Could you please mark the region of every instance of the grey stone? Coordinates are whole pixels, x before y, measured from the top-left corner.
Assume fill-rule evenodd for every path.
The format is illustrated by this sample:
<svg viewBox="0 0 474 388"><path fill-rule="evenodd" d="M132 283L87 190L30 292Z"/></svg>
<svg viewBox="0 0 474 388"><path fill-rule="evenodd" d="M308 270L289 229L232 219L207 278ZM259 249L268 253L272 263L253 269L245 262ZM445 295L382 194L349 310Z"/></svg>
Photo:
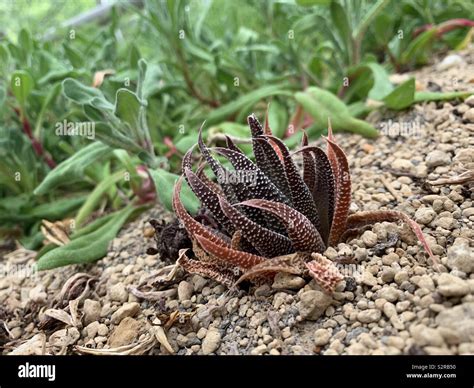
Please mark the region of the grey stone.
<svg viewBox="0 0 474 388"><path fill-rule="evenodd" d="M314 339L315 337L315 345L318 346L325 346L329 341L331 337L329 330L325 329L319 329L315 331Z"/></svg>
<svg viewBox="0 0 474 388"><path fill-rule="evenodd" d="M378 238L376 234L373 232L369 230L363 233L361 237L362 242L366 245L365 246L370 248L371 247L375 246L377 243Z"/></svg>
<svg viewBox="0 0 474 388"><path fill-rule="evenodd" d="M461 342L471 342L474 337L474 302L469 302L441 311L437 316L435 320L438 326L451 329L457 333Z"/></svg>
<svg viewBox="0 0 474 388"><path fill-rule="evenodd" d="M428 154L425 159L425 162L428 167L434 167L448 165L451 163L451 156L447 153L439 150L435 150L428 153Z"/></svg>
<svg viewBox="0 0 474 388"><path fill-rule="evenodd" d="M126 303L113 313L111 317L111 322L115 324L117 324L121 322L124 318L128 317L132 317L136 315L140 309L140 305L136 302L132 302L130 303Z"/></svg>
<svg viewBox="0 0 474 388"><path fill-rule="evenodd" d="M102 307L99 301L92 300L90 299L85 299L83 308L84 314L84 325L86 326L90 324L92 322L97 321L100 319L101 311Z"/></svg>
<svg viewBox="0 0 474 388"><path fill-rule="evenodd" d="M214 352L219 348L221 341L221 335L219 331L213 328L209 330L208 331L204 339L201 346L203 354L206 355L210 354Z"/></svg>
<svg viewBox="0 0 474 388"><path fill-rule="evenodd" d="M474 272L474 248L469 246L469 241L465 239L458 238L452 246L448 248L447 255L447 266L451 269L455 269L463 272L467 274Z"/></svg>
<svg viewBox="0 0 474 388"><path fill-rule="evenodd" d="M426 225L430 223L436 216L436 212L431 208L427 207L420 207L415 213L415 221L419 223L420 224Z"/></svg>
<svg viewBox="0 0 474 388"><path fill-rule="evenodd" d="M303 319L312 320L316 320L324 313L326 309L332 302L332 298L326 294L322 292L314 290L310 290L302 293L300 297L300 302L298 302L297 306L299 313Z"/></svg>
<svg viewBox="0 0 474 388"><path fill-rule="evenodd" d="M192 283L183 280L179 283L178 288L178 298L180 302L182 302L186 300L190 300L193 293L194 288Z"/></svg>
<svg viewBox="0 0 474 388"><path fill-rule="evenodd" d="M410 327L410 332L412 336L416 343L420 346L427 346L425 345L434 346L444 346L444 340L441 334L436 329L430 328L424 325L414 325Z"/></svg>
<svg viewBox="0 0 474 388"><path fill-rule="evenodd" d="M291 274L280 272L275 277L272 286L273 289L279 289L277 290L286 289L292 289L296 290L302 288L306 283L304 279L298 276Z"/></svg>
<svg viewBox="0 0 474 388"><path fill-rule="evenodd" d="M115 301L122 303L127 301L128 299L128 293L123 283L118 283L112 286L111 286L108 292L110 300Z"/></svg>
<svg viewBox="0 0 474 388"><path fill-rule="evenodd" d="M458 297L463 296L469 293L470 289L468 283L464 280L450 274L444 273L439 276L438 281L438 289L439 293L447 297Z"/></svg>
<svg viewBox="0 0 474 388"><path fill-rule="evenodd" d="M380 320L381 316L381 314L380 310L374 309L369 309L359 312L357 315L357 319L359 322L366 323L376 322Z"/></svg>

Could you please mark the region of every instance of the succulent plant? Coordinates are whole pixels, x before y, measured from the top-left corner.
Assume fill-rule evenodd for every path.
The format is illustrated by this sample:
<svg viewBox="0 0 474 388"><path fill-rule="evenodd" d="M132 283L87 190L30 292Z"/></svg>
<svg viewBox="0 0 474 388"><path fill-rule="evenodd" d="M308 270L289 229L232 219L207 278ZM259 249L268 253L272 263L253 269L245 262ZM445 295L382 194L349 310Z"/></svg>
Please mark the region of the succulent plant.
<svg viewBox="0 0 474 388"><path fill-rule="evenodd" d="M215 147L210 149L204 144L200 129L197 145L204 160L193 173L192 157L194 146L187 152L182 161L182 175L175 185L173 197L173 208L182 226L188 233L193 245L192 252L187 249L181 249L177 263L187 271L215 279L229 287L245 279L258 283L270 280L279 272L311 276L326 292L332 292L337 283L344 278L334 263L323 255L327 247L336 245L362 228L376 222L401 220L407 222L423 244L429 255L433 256L418 225L401 212L388 210L363 212L349 214L351 199L351 181L348 162L343 151L336 143L329 125L326 151L316 146L309 146L307 136L303 132L302 147L292 155L286 145L279 139L273 136L266 120L265 127L253 116L247 117L251 132L255 163L246 156L230 138L226 138L226 147ZM207 217L193 218L185 209L180 199L183 176L206 210ZM211 155L211 151L227 160L234 169L230 170ZM217 178L217 183L206 176L203 169L207 164ZM302 154L302 176L292 156Z"/></svg>

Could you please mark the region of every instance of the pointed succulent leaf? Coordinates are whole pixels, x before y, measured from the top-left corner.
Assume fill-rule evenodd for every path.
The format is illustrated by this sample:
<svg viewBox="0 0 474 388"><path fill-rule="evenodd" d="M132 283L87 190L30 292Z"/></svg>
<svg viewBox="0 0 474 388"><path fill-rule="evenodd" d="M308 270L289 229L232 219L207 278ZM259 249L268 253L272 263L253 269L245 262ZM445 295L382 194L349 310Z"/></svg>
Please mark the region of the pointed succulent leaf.
<svg viewBox="0 0 474 388"><path fill-rule="evenodd" d="M215 182L209 179L205 173L204 174L204 169L206 166L205 162L198 167L198 168L196 172L197 177L205 184L214 192L217 194L225 196L225 194L221 187Z"/></svg>
<svg viewBox="0 0 474 388"><path fill-rule="evenodd" d="M288 202L288 200L269 179L253 162L244 155L228 149L218 147L213 150L227 158L235 168L235 171L226 171L224 176L219 176L218 180L221 185L225 180L230 185L237 200L242 201L255 198L263 198L283 202ZM267 224L272 229L278 232L282 230L282 224L273 217L263 214L259 209L247 209L241 210L252 220L258 223ZM227 192L225 192L227 200L232 203L238 202L229 199ZM244 175L239 178L239 174ZM232 178L227 180L227 177Z"/></svg>
<svg viewBox="0 0 474 388"><path fill-rule="evenodd" d="M264 172L275 185L285 196L288 200L288 203L292 204L291 196L291 192L289 186L288 180L286 175L285 170L280 158L270 143L269 140L264 137L259 137L254 139L256 143L260 145L263 151L264 155L264 161L259 163L257 162L258 167Z"/></svg>
<svg viewBox="0 0 474 388"><path fill-rule="evenodd" d="M238 210L227 202L223 197L219 197L219 201L223 212L233 224L236 229L241 232L242 236L247 239L262 256L268 257L272 257L286 254L291 252L292 248L291 242L287 237L266 228L252 221Z"/></svg>
<svg viewBox="0 0 474 388"><path fill-rule="evenodd" d="M195 145L189 149L183 157L182 162L182 172L184 175L185 169L193 170L192 169L192 155Z"/></svg>
<svg viewBox="0 0 474 388"><path fill-rule="evenodd" d="M275 158L279 160L279 164L281 164L281 154L278 148L262 136L265 135L272 135L272 132L269 126L268 115L268 109L267 109L264 127L263 128L254 115L248 116L248 121L251 128L253 152L257 166L273 181L272 177L273 165ZM261 138L266 141L262 143Z"/></svg>
<svg viewBox="0 0 474 388"><path fill-rule="evenodd" d="M252 137L256 137L260 136L264 134L264 130L261 124L255 115L256 114L252 114L247 117L247 120L251 131Z"/></svg>
<svg viewBox="0 0 474 388"><path fill-rule="evenodd" d="M313 155L309 152L302 152L303 156L303 180L311 192L314 192L315 187L316 183L316 163ZM302 148L308 146L308 138L306 132L303 132L302 142L301 146ZM293 156L296 152L292 154Z"/></svg>
<svg viewBox="0 0 474 388"><path fill-rule="evenodd" d="M251 196L250 198L260 198L282 202L287 201L285 197L281 192L259 168L248 158L243 154L225 148L215 147L213 150L227 159L234 167L238 174L240 172L251 174L253 174L247 178L252 179L252 182L247 183L246 186Z"/></svg>
<svg viewBox="0 0 474 388"><path fill-rule="evenodd" d="M202 125L199 130L198 139L198 145L202 155L207 163L210 167L216 177L221 180L220 184L228 199L233 203L237 201L236 193L231 185L221 178L229 174L229 171L225 168L216 160L212 156L208 148L203 141L202 136Z"/></svg>
<svg viewBox="0 0 474 388"><path fill-rule="evenodd" d="M247 121L249 125L251 131L252 143L253 152L257 165L259 166L265 163L265 156L263 150L261 146L255 139L264 134L264 131L262 126L253 113L252 115L248 116Z"/></svg>
<svg viewBox="0 0 474 388"><path fill-rule="evenodd" d="M219 198L217 193L216 193L207 185L193 173L190 169L186 167L184 172L186 180L194 193L201 203L203 207L207 208L212 214L216 221L230 234L233 234L234 228L232 224L228 218L224 213L221 208L219 204Z"/></svg>
<svg viewBox="0 0 474 388"><path fill-rule="evenodd" d="M333 149L329 146L329 141L333 143L335 143L335 137L334 139L331 123L329 117L328 120L328 131L327 142L328 140L327 149L327 156L331 165L335 179L335 183L337 184L337 175L339 171L338 169L338 165L337 158L335 154ZM337 190L337 185L336 187L336 192Z"/></svg>
<svg viewBox="0 0 474 388"><path fill-rule="evenodd" d="M222 262L235 266L243 270L249 269L265 260L265 258L256 255L241 251L234 250L229 247L215 242L201 235L196 235L196 239L200 246L207 252L214 257Z"/></svg>
<svg viewBox="0 0 474 388"><path fill-rule="evenodd" d="M205 226L200 223L188 214L186 210L181 202L180 197L182 182L183 177L181 176L178 180L175 185L173 196L173 208L177 216L192 239L197 235L205 236L208 239L214 243L224 246L229 246L231 242L225 240L221 237L216 234L212 229Z"/></svg>
<svg viewBox="0 0 474 388"><path fill-rule="evenodd" d="M407 223L415 234L432 260L437 264L439 264L439 262L434 256L429 246L419 225L405 214L401 212L392 210L383 210L379 211L363 211L349 216L347 222L347 228L352 229L359 228L379 222L393 222L402 221Z"/></svg>
<svg viewBox="0 0 474 388"><path fill-rule="evenodd" d="M302 133L303 133L301 143L301 147L309 146L308 145L309 142L308 137L306 132L303 128Z"/></svg>
<svg viewBox="0 0 474 388"><path fill-rule="evenodd" d="M296 154L301 152L304 155L311 153L315 164L315 180L314 187L312 191L313 200L317 208L321 226L320 231L322 237L327 246L327 244L334 214L334 175L333 177L331 166L326 154L321 148L312 146L307 146L293 153Z"/></svg>
<svg viewBox="0 0 474 388"><path fill-rule="evenodd" d="M262 126L254 114L248 116L248 122L251 130L254 154L257 164L262 163L263 161L262 151L258 143L254 140L265 135L272 135L272 132L269 126L268 115L268 110L267 108L265 123L265 127ZM282 159L282 155L277 146L272 144L272 146L280 159Z"/></svg>
<svg viewBox="0 0 474 388"><path fill-rule="evenodd" d="M186 272L199 275L210 278L230 288L234 284L235 276L234 272L232 270L224 268L214 263L191 259L187 257L186 253L187 249L181 249L178 256L177 264L181 266Z"/></svg>
<svg viewBox="0 0 474 388"><path fill-rule="evenodd" d="M269 259L268 259L261 263L244 272L244 274L235 282L234 287L243 281L248 279L257 278L272 278L277 273L281 272L293 274L298 275L302 274L302 270L293 260L296 255L286 255Z"/></svg>
<svg viewBox="0 0 474 388"><path fill-rule="evenodd" d="M296 166L291 158L288 148L280 139L272 136L266 136L270 139L278 146L283 156L283 160L286 174L288 181L294 208L306 216L317 229L321 228L318 214L311 193L300 175Z"/></svg>
<svg viewBox="0 0 474 388"><path fill-rule="evenodd" d="M227 148L232 150L236 152L243 153L241 149L239 148L238 147L234 142L229 136L225 135L226 140L226 144Z"/></svg>
<svg viewBox="0 0 474 388"><path fill-rule="evenodd" d="M346 229L347 218L351 201L351 182L348 162L345 154L338 145L328 138L325 138L328 144L328 148L333 152L336 161L335 174L335 199L334 212L329 239L329 245L336 245Z"/></svg>
<svg viewBox="0 0 474 388"><path fill-rule="evenodd" d="M314 226L303 214L292 208L284 204L265 200L255 199L240 203L239 205L242 205L254 207L267 211L279 218L284 224L287 230L289 239L290 239L294 248L298 252L323 252L325 249L325 245L318 231Z"/></svg>

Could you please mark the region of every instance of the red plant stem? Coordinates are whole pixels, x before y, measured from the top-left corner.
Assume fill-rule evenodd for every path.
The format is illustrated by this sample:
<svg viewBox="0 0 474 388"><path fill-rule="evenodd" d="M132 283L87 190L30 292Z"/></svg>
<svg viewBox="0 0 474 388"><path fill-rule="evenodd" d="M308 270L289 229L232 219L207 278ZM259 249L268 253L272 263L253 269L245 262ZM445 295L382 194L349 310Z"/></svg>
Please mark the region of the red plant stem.
<svg viewBox="0 0 474 388"><path fill-rule="evenodd" d="M442 23L436 26L429 24L417 28L413 33L414 38L423 32L435 28L437 31L437 36L439 37L446 33L458 28L467 27L474 27L474 21L467 19L457 18L459 19L452 19Z"/></svg>
<svg viewBox="0 0 474 388"><path fill-rule="evenodd" d="M42 145L34 136L31 129L31 125L29 121L25 115L17 108L13 108L16 113L19 117L21 121L23 130L26 135L29 139L36 154L41 158L43 158L47 165L52 169L56 167L56 163L45 151Z"/></svg>
<svg viewBox="0 0 474 388"><path fill-rule="evenodd" d="M172 156L177 153L177 149L172 140L169 136L165 136L165 137L163 140L164 144L170 149L165 155L166 158L170 158Z"/></svg>
<svg viewBox="0 0 474 388"><path fill-rule="evenodd" d="M305 129L309 127L314 123L314 119L306 112L305 112L303 121L302 128Z"/></svg>
<svg viewBox="0 0 474 388"><path fill-rule="evenodd" d="M474 27L474 21L467 19L453 19L442 23L438 25L437 30L438 37L448 32L457 28L468 27Z"/></svg>
<svg viewBox="0 0 474 388"><path fill-rule="evenodd" d="M413 35L414 38L421 34L422 33L433 28L433 24L428 24L421 26L414 30L412 35Z"/></svg>

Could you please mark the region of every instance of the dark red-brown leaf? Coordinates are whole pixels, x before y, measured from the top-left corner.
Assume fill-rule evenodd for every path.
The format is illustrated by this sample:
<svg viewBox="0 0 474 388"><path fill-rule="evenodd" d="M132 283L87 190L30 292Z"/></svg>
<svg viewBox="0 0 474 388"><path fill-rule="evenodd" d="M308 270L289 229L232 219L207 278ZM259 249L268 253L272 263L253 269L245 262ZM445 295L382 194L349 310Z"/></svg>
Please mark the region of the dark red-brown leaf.
<svg viewBox="0 0 474 388"><path fill-rule="evenodd" d="M187 181L192 190L196 196L200 201L203 207L207 208L212 214L216 221L230 234L234 233L234 229L233 225L224 213L221 208L219 204L218 194L216 193L190 170L190 169L186 167L184 173Z"/></svg>
<svg viewBox="0 0 474 388"><path fill-rule="evenodd" d="M240 203L240 205L255 207L269 212L279 218L280 221L283 222L287 230L288 236L291 241L294 248L297 252L323 252L325 249L325 245L318 231L314 226L303 214L292 208L286 205L281 203L258 199L254 199Z"/></svg>
<svg viewBox="0 0 474 388"><path fill-rule="evenodd" d="M335 191L334 212L329 239L329 245L333 246L337 244L341 236L346 229L347 218L351 201L351 181L348 162L345 154L338 145L328 138L326 138L328 145L328 150L330 150L334 156L335 164L335 170L333 170L335 177ZM331 161L328 156L329 161Z"/></svg>
<svg viewBox="0 0 474 388"><path fill-rule="evenodd" d="M259 264L265 260L263 257L248 253L231 249L230 246L223 245L215 242L201 235L196 235L196 239L200 246L208 253L224 263L230 264L244 270L251 268L256 265Z"/></svg>
<svg viewBox="0 0 474 388"><path fill-rule="evenodd" d="M320 231L324 241L327 245L333 217L334 215L334 178L330 164L327 156L321 148L312 146L307 146L295 152L294 154L301 152L303 155L312 154L315 165L315 182L313 192L312 190L313 199L317 208L321 226Z"/></svg>
<svg viewBox="0 0 474 388"><path fill-rule="evenodd" d="M278 233L268 229L252 221L238 210L227 202L223 197L219 197L220 205L224 213L233 224L233 227L241 232L242 236L246 238L261 255L267 257L272 257L289 253L292 251L292 245L290 240L286 237Z"/></svg>
<svg viewBox="0 0 474 388"><path fill-rule="evenodd" d="M279 139L273 136L266 136L270 139L278 146L283 156L283 160L286 174L288 181L294 208L307 217L318 230L321 227L318 214L311 192L304 182L298 171L298 170L291 157L287 146Z"/></svg>
<svg viewBox="0 0 474 388"><path fill-rule="evenodd" d="M224 246L230 246L230 239L227 241L221 237L217 235L215 231L201 224L188 214L186 210L181 202L180 198L180 194L182 183L183 176L181 176L176 183L174 188L173 199L173 208L177 216L192 239L197 235L204 236L211 241L216 244Z"/></svg>

